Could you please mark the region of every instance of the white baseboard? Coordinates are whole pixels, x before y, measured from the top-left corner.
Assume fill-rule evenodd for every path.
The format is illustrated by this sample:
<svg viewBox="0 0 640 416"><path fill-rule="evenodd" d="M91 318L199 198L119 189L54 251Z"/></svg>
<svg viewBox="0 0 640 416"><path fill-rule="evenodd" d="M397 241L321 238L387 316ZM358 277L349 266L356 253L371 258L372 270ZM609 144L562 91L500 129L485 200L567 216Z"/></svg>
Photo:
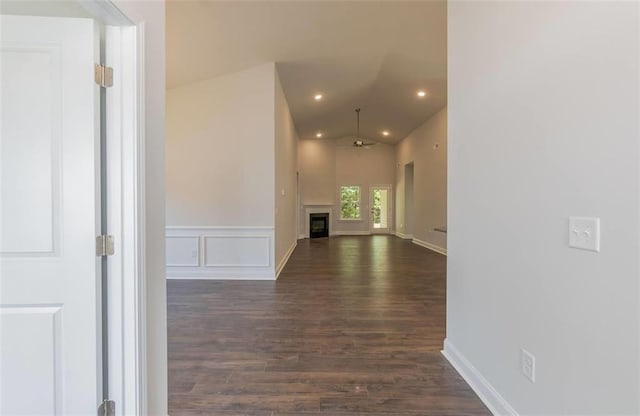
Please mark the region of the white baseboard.
<svg viewBox="0 0 640 416"><path fill-rule="evenodd" d="M427 242L414 238L413 237L412 242L415 244L423 247L438 253L446 256L447 254L447 249Z"/></svg>
<svg viewBox="0 0 640 416"><path fill-rule="evenodd" d="M395 232L395 235L400 238L403 239L411 240L413 239L413 235L411 234L404 234L399 232Z"/></svg>
<svg viewBox="0 0 640 416"><path fill-rule="evenodd" d="M294 241L288 250L283 259L278 265L276 269L275 278L276 280L297 246L297 241Z"/></svg>
<svg viewBox="0 0 640 416"><path fill-rule="evenodd" d="M212 270L198 273L190 271L181 272L173 271L166 271L166 279L175 280L269 280L273 281L277 279L273 273L263 273L265 274L257 273L253 274L246 271L234 271Z"/></svg>
<svg viewBox="0 0 640 416"><path fill-rule="evenodd" d="M495 389L489 382L466 358L451 342L445 339L442 353L445 357L473 390L494 416L519 416L515 410Z"/></svg>
<svg viewBox="0 0 640 416"><path fill-rule="evenodd" d="M303 240L301 239L309 238L303 234L301 234L298 236L298 240Z"/></svg>
<svg viewBox="0 0 640 416"><path fill-rule="evenodd" d="M332 235L339 236L352 236L367 235L371 235L371 231L336 231L332 233Z"/></svg>

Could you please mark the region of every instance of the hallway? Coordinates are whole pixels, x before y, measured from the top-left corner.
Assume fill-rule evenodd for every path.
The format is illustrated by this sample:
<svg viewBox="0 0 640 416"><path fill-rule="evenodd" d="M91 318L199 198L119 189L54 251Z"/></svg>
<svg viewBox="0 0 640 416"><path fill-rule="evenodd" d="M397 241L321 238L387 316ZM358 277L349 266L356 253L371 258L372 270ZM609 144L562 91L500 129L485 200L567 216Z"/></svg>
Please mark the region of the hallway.
<svg viewBox="0 0 640 416"><path fill-rule="evenodd" d="M445 288L446 258L394 236L347 236L324 239L298 241L298 246L277 281L214 281L168 280L169 405L170 415L393 415L468 416L490 414L486 408L440 353L445 335Z"/></svg>

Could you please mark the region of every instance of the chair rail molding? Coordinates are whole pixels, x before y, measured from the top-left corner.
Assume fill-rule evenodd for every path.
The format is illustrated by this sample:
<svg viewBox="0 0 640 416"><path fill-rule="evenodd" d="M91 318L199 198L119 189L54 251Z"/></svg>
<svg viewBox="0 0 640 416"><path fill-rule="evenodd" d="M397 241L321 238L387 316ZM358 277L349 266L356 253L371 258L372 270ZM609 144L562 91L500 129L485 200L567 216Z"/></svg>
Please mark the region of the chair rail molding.
<svg viewBox="0 0 640 416"><path fill-rule="evenodd" d="M276 276L274 261L274 238L275 230L273 226L166 226L166 263L168 279L200 279L223 280L275 280Z"/></svg>

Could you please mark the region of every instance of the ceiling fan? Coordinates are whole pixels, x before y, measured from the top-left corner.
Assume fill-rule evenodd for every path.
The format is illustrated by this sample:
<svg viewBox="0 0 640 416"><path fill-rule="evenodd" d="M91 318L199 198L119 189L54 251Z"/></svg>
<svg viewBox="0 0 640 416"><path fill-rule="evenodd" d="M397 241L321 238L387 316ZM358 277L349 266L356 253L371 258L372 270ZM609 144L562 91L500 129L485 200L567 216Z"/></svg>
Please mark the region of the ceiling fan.
<svg viewBox="0 0 640 416"><path fill-rule="evenodd" d="M378 143L374 142L365 142L361 137L359 131L360 118L360 114L361 108L357 108L355 109L357 121L357 132L356 139L353 143L353 147L360 148L364 148L368 149L369 147L374 145Z"/></svg>

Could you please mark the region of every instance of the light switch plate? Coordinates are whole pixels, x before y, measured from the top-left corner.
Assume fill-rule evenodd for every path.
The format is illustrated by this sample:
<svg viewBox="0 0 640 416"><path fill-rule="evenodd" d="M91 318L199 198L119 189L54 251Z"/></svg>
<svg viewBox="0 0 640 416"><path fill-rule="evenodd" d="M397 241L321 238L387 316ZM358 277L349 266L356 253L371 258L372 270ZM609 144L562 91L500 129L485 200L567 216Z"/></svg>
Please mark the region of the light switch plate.
<svg viewBox="0 0 640 416"><path fill-rule="evenodd" d="M569 217L569 247L598 252L600 251L600 219L595 217Z"/></svg>

